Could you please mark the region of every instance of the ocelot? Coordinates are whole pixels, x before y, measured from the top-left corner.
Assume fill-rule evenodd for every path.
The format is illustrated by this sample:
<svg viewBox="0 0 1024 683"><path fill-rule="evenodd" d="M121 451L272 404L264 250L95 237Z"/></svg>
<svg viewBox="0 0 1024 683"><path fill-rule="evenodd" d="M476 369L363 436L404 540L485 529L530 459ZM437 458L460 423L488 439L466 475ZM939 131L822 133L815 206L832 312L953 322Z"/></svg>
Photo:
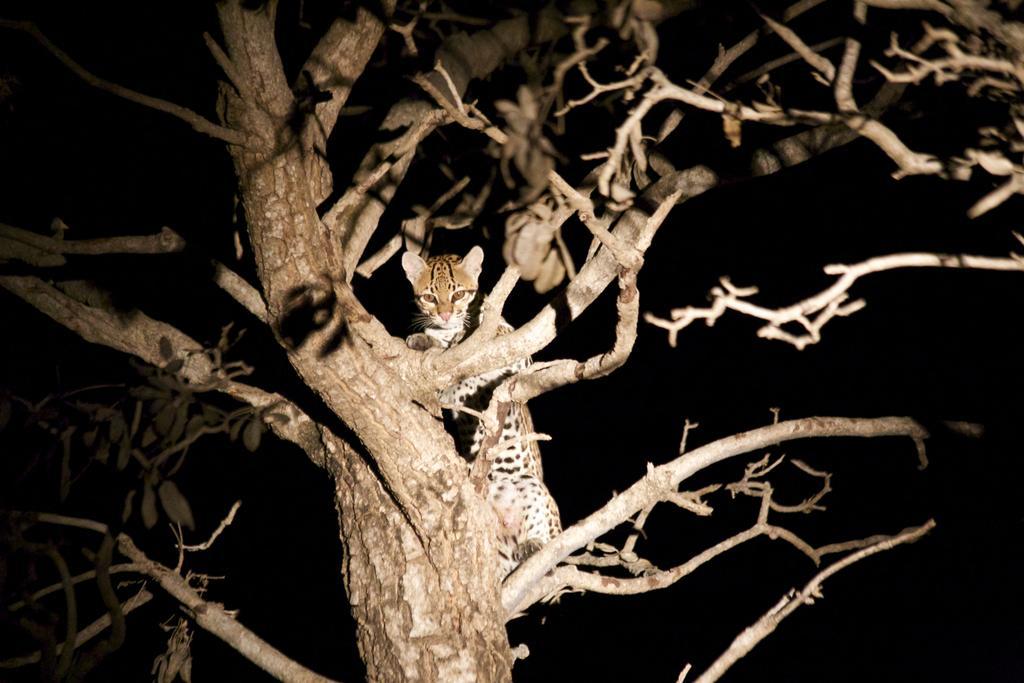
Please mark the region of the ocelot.
<svg viewBox="0 0 1024 683"><path fill-rule="evenodd" d="M487 471L487 497L499 519L498 545L501 562L500 574L503 578L530 555L561 532L558 507L543 481L539 449L536 442L525 438L533 432L532 420L525 404L512 403L505 419ZM423 258L411 252L403 253L402 266L414 290L416 303L421 312L415 323L424 332L417 336L422 347L424 334L432 344L445 349L457 344L475 328L478 322L479 305L474 305L477 299L478 279L482 268L483 250L478 246L472 248L465 257L449 254ZM501 381L527 367L531 362L528 357L502 368L466 379L442 391L440 396L441 404L453 407L460 454L471 464L478 458L485 435L484 426L477 417L459 408L484 412L494 390ZM506 334L514 328L501 320L498 334Z"/></svg>

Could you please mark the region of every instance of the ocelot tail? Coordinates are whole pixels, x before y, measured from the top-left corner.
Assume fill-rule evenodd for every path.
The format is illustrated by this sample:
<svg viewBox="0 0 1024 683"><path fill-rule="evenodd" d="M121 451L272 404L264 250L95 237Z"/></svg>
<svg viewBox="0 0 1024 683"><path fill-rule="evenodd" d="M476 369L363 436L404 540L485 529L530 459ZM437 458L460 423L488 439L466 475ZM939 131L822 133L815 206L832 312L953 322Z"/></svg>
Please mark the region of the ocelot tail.
<svg viewBox="0 0 1024 683"><path fill-rule="evenodd" d="M498 540L501 577L507 576L516 566L562 531L558 509L543 480L539 449L536 442L523 438L534 432L530 414L524 404L513 403L504 421L496 447L492 449L487 475L487 497L499 519ZM478 279L482 268L483 250L474 246L465 257L449 254L430 257L425 260L410 251L403 254L402 266L414 290L417 305L422 313L416 321L425 336L436 346L448 348L458 343L477 326L479 306L473 305L477 298ZM458 408L482 411L486 409L494 390L501 381L527 367L531 361L525 358L505 367L463 380L441 392L440 403L453 407L460 454L471 464L478 458L485 433L483 424L473 415ZM498 334L506 334L514 329L502 320Z"/></svg>

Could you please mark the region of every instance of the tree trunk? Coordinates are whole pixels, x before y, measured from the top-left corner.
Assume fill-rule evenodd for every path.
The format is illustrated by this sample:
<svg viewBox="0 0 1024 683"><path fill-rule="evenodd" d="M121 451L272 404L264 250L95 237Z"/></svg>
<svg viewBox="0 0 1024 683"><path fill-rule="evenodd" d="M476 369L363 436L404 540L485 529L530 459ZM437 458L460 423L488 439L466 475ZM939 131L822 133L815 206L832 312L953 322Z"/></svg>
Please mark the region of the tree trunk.
<svg viewBox="0 0 1024 683"><path fill-rule="evenodd" d="M334 477L344 553L343 578L357 625L358 646L371 681L509 681L513 660L505 632L494 533L497 521L481 493L476 491L443 423L423 408L422 392L398 366L408 358L387 358L351 331L351 312L332 300L332 283L345 282L339 243L328 235L317 214L300 133L291 128L293 100L274 46L272 9L249 13L230 3L219 4L229 56L246 81L257 85L249 97L223 85L219 111L224 123L249 134L248 145L231 147L249 234L272 328L280 337L283 321L304 305L312 310L326 299L331 320L319 330L313 323L306 339L286 348L293 367L339 420L320 427L321 439L330 456L326 465Z"/></svg>
<svg viewBox="0 0 1024 683"><path fill-rule="evenodd" d="M343 572L353 616L356 620L359 651L367 669L368 681L510 681L512 661L504 626L496 574L463 560L460 545L474 545L473 540L437 543L444 546L427 555L408 521L399 512L365 461L354 450L343 447L330 465L335 477L342 539L345 552ZM430 558L439 553L454 561L447 565L435 565ZM489 586L481 585L481 574L492 578Z"/></svg>

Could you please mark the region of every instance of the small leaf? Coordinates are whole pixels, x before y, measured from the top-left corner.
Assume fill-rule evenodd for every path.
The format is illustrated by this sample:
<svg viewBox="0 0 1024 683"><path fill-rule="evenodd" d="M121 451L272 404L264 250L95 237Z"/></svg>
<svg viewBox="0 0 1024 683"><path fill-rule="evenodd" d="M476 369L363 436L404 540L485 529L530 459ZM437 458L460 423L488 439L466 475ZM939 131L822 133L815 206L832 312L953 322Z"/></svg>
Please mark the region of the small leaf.
<svg viewBox="0 0 1024 683"><path fill-rule="evenodd" d="M118 470L124 470L129 461L131 453L131 442L127 435L123 435L119 445L117 460L116 466Z"/></svg>
<svg viewBox="0 0 1024 683"><path fill-rule="evenodd" d="M157 520L156 497L151 485L148 482L144 484L141 512L144 525L147 529L152 528L155 524Z"/></svg>
<svg viewBox="0 0 1024 683"><path fill-rule="evenodd" d="M229 437L232 442L236 441L242 428L245 424L245 421L243 419L239 419L231 425L229 432Z"/></svg>
<svg viewBox="0 0 1024 683"><path fill-rule="evenodd" d="M209 404L203 404L202 409L204 421L208 424L213 425L220 422L224 419L224 412Z"/></svg>
<svg viewBox="0 0 1024 683"><path fill-rule="evenodd" d="M254 418L248 422L243 435L243 442L245 446L250 452L254 452L258 449L264 428L262 423L258 418Z"/></svg>
<svg viewBox="0 0 1024 683"><path fill-rule="evenodd" d="M133 416L129 436L134 437L138 430L140 423L142 408L142 401L136 401L135 410Z"/></svg>
<svg viewBox="0 0 1024 683"><path fill-rule="evenodd" d="M173 348L168 338L162 335L159 340L159 351L161 356L166 360L170 360L173 356Z"/></svg>
<svg viewBox="0 0 1024 683"><path fill-rule="evenodd" d="M110 441L104 436L99 436L99 444L96 449L94 458L104 465L108 463L111 446Z"/></svg>
<svg viewBox="0 0 1024 683"><path fill-rule="evenodd" d="M142 435L140 443L143 448L146 448L152 444L157 440L157 435L152 427L147 427L144 431Z"/></svg>
<svg viewBox="0 0 1024 683"><path fill-rule="evenodd" d="M122 523L128 522L127 521L131 515L133 507L133 502L136 491L133 489L128 492L125 498L122 514Z"/></svg>
<svg viewBox="0 0 1024 683"><path fill-rule="evenodd" d="M82 434L83 443L87 448L91 448L96 441L97 436L99 432L99 427L94 427L94 428Z"/></svg>
<svg viewBox="0 0 1024 683"><path fill-rule="evenodd" d="M188 422L185 428L185 434L186 438L190 438L199 433L205 427L205 421L203 416L198 415L194 415Z"/></svg>
<svg viewBox="0 0 1024 683"><path fill-rule="evenodd" d="M116 412L110 420L109 431L109 437L112 442L116 442L120 440L126 429L126 422L123 415L120 412Z"/></svg>
<svg viewBox="0 0 1024 683"><path fill-rule="evenodd" d="M161 504L168 517L173 521L189 529L194 531L194 518L189 503L173 481L165 480L159 486L158 493Z"/></svg>
<svg viewBox="0 0 1024 683"><path fill-rule="evenodd" d="M142 386L138 387L134 387L129 391L130 395L136 398L146 400L165 399L169 396L169 392L150 386Z"/></svg>
<svg viewBox="0 0 1024 683"><path fill-rule="evenodd" d="M169 431L168 438L170 442L175 443L179 441L185 429L188 413L188 404L183 402L178 406L173 424Z"/></svg>

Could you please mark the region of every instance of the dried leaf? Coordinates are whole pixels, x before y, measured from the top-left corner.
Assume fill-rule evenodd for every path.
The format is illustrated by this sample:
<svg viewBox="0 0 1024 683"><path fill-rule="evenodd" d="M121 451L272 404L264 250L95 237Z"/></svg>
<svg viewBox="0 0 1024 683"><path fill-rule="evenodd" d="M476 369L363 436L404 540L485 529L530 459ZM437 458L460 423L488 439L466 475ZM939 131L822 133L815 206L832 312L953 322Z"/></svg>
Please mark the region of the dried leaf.
<svg viewBox="0 0 1024 683"><path fill-rule="evenodd" d="M153 527L157 520L156 497L150 484L147 481L144 485L141 512L144 526L148 529Z"/></svg>
<svg viewBox="0 0 1024 683"><path fill-rule="evenodd" d="M560 256L557 250L551 250L542 265L538 276L534 281L534 288L538 293L543 294L557 286L563 281L566 271Z"/></svg>
<svg viewBox="0 0 1024 683"><path fill-rule="evenodd" d="M736 148L741 145L741 121L734 117L727 115L723 115L722 118L723 131L730 144L731 147Z"/></svg>
<svg viewBox="0 0 1024 683"><path fill-rule="evenodd" d="M189 503L173 481L165 480L159 486L158 493L161 504L168 517L173 521L189 529L194 531L194 518Z"/></svg>

